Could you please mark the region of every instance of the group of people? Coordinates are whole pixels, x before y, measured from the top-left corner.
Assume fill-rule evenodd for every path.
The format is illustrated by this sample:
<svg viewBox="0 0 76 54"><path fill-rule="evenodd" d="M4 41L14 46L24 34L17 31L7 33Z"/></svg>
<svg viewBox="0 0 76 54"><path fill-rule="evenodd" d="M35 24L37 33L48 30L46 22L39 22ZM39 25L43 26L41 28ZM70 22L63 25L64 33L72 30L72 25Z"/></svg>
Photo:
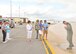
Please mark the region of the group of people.
<svg viewBox="0 0 76 54"><path fill-rule="evenodd" d="M40 40L43 40L45 36L46 41L47 40L48 28L48 24L46 20L44 20L44 24L42 20L39 21L38 19L35 24L36 35L36 39L40 38ZM75 46L74 45L72 41L73 33L72 27L70 23L66 21L63 21L64 26L65 24L64 28L66 29L67 33L67 40L69 43L69 47L66 49L73 49L71 48ZM31 24L31 21L28 21L26 28L27 28L27 35L28 39L30 39L31 42L32 31L33 27ZM42 38L41 39L41 37L42 37Z"/></svg>
<svg viewBox="0 0 76 54"><path fill-rule="evenodd" d="M42 20L38 21L40 20L36 20L35 27L33 27L31 21L29 19L26 25L27 33L27 37L29 40L30 41L31 41L33 30L34 28L36 32L36 39L40 38L38 39L43 40L45 36L46 41L47 40L48 28L48 24L46 20L44 20L44 23ZM73 33L72 27L70 23L65 21L63 21L64 26L65 24L64 28L66 29L67 33L67 40L69 43L69 47L66 49L73 49L71 48L75 46L74 45L72 41ZM11 39L10 36L10 31L11 33L10 26L9 22L3 21L1 29L2 29L3 39L3 43L5 43L9 40Z"/></svg>
<svg viewBox="0 0 76 54"><path fill-rule="evenodd" d="M39 20L36 20L36 23L35 23L35 28L32 26L31 21L29 21L27 22L26 29L27 29L27 38L30 39L31 42L31 37L32 37L32 30L35 29L36 32L36 39L38 39L39 38L41 40L44 39L44 36L46 37L47 40L47 34L48 34L48 24L46 20L44 20L44 24L42 20L39 21ZM43 36L43 37L42 36ZM41 37L42 37L42 38Z"/></svg>
<svg viewBox="0 0 76 54"><path fill-rule="evenodd" d="M41 41L41 36L44 36L42 38L43 40L45 35L46 37L47 40L48 27L48 24L46 20L44 20L44 24L41 19L39 23L39 20L37 20L35 24L36 35L36 39L40 38ZM3 37L3 43L5 43L9 40L11 39L10 36L11 29L10 31L11 27L10 29L10 23L5 21L2 22L2 28L1 26ZM34 28L32 25L30 20L29 19L26 26L27 32L27 37L31 42L32 32L32 31Z"/></svg>

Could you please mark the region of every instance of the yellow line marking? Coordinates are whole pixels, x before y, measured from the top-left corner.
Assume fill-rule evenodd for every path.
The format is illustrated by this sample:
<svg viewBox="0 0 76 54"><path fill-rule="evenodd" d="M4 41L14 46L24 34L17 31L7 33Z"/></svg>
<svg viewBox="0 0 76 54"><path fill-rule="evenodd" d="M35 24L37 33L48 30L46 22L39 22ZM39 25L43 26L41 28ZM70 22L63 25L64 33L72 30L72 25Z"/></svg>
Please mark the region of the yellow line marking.
<svg viewBox="0 0 76 54"><path fill-rule="evenodd" d="M44 41L41 42L43 43L46 53L47 54L49 54L47 49L44 43Z"/></svg>
<svg viewBox="0 0 76 54"><path fill-rule="evenodd" d="M47 41L49 40L45 40L44 38L44 40L50 49L52 53L53 54L55 54L55 52L53 48L49 42Z"/></svg>

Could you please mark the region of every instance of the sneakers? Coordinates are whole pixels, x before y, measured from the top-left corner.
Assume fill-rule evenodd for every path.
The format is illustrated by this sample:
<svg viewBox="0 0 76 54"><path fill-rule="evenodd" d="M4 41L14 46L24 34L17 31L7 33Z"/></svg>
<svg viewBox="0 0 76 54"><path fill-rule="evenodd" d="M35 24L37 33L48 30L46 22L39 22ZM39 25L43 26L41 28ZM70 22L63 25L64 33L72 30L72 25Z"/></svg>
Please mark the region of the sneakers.
<svg viewBox="0 0 76 54"><path fill-rule="evenodd" d="M72 50L72 47L74 47L73 43L72 45L71 45L66 49L68 50Z"/></svg>
<svg viewBox="0 0 76 54"><path fill-rule="evenodd" d="M70 47L74 47L73 43L72 45L68 46Z"/></svg>
<svg viewBox="0 0 76 54"><path fill-rule="evenodd" d="M11 40L11 38L6 39L9 40Z"/></svg>
<svg viewBox="0 0 76 54"><path fill-rule="evenodd" d="M9 40L11 40L11 38L9 38L5 41L2 42L5 43Z"/></svg>
<svg viewBox="0 0 76 54"><path fill-rule="evenodd" d="M8 42L6 41L2 42L4 43Z"/></svg>

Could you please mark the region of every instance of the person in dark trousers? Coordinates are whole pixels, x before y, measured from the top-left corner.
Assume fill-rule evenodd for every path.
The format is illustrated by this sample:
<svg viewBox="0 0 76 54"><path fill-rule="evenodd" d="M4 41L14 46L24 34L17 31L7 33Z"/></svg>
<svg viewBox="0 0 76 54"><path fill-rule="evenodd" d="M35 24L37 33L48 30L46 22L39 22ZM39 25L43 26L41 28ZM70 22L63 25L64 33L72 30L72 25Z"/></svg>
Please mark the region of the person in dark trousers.
<svg viewBox="0 0 76 54"><path fill-rule="evenodd" d="M69 22L63 21L64 26L65 24L64 28L66 29L67 33L67 40L69 43L69 47L66 49L72 49L72 47L74 47L72 40L73 34L73 32L71 24Z"/></svg>
<svg viewBox="0 0 76 54"><path fill-rule="evenodd" d="M3 21L1 29L2 29L3 39L3 43L6 43L6 21Z"/></svg>
<svg viewBox="0 0 76 54"><path fill-rule="evenodd" d="M37 36L36 35L36 39L38 39L39 31L39 20L36 20L35 28Z"/></svg>

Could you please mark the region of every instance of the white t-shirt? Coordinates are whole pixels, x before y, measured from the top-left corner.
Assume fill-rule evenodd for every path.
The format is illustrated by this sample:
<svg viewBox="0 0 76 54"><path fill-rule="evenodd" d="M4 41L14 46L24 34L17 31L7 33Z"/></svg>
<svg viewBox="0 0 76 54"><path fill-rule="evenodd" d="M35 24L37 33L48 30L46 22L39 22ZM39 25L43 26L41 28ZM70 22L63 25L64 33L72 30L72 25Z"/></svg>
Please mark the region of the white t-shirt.
<svg viewBox="0 0 76 54"><path fill-rule="evenodd" d="M27 24L26 27L27 31L32 31L32 25L31 24Z"/></svg>

